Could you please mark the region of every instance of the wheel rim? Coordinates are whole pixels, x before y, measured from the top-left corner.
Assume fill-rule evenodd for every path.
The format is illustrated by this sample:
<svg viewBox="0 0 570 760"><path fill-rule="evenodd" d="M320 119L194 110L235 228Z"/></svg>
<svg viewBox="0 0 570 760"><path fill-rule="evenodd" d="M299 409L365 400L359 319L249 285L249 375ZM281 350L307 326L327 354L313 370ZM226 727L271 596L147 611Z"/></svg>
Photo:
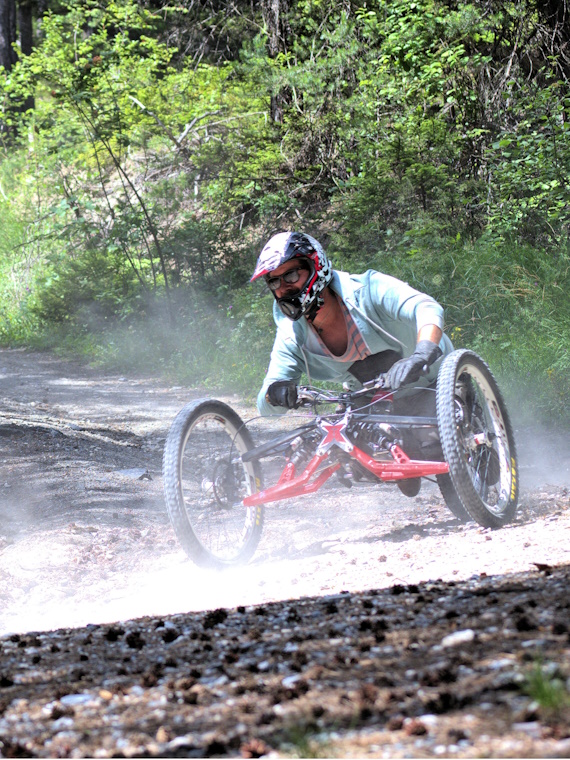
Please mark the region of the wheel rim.
<svg viewBox="0 0 570 760"><path fill-rule="evenodd" d="M467 468L474 488L487 509L499 517L504 513L511 500L514 488L513 471L513 460L507 427L501 411L500 404L486 374L478 368L467 362L458 368L458 394L456 398L456 418L459 438Z"/></svg>
<svg viewBox="0 0 570 760"><path fill-rule="evenodd" d="M227 419L213 413L203 415L196 420L189 430L183 445L180 467L181 478L180 482L185 510L195 536L206 551L218 560L230 563L236 560L247 545L255 526L256 508L243 506L242 499L256 490L255 472L251 463L242 463L240 454L245 452L247 448L236 429Z"/></svg>

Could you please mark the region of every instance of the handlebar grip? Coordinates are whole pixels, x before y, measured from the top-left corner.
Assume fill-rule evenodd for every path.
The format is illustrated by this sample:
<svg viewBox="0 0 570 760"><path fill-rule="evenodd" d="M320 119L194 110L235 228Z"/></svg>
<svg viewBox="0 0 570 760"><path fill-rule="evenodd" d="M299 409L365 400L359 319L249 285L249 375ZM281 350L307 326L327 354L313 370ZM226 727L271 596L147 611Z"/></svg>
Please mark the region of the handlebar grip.
<svg viewBox="0 0 570 760"><path fill-rule="evenodd" d="M297 406L307 406L311 405L316 401L317 395L315 392L302 387L303 386L297 386Z"/></svg>

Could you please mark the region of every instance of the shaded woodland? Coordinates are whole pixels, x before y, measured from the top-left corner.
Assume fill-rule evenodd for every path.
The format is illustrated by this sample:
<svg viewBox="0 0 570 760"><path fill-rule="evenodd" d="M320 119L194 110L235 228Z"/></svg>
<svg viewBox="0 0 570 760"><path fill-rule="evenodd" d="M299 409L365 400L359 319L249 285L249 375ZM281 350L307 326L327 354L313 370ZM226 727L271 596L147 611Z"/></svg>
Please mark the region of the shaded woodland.
<svg viewBox="0 0 570 760"><path fill-rule="evenodd" d="M477 349L508 384L510 393L532 395L534 408L547 418L565 417L569 391L570 310L568 265L570 137L569 130L570 17L565 2L479 2L306 0L148 2L21 2L0 0L0 338L5 342L62 346L116 366L137 364L198 384L252 390L263 374L272 340L271 297L247 283L260 246L270 233L281 228L303 228L324 242L337 268L359 271L372 267L395 274L437 298L446 308L447 329L455 343ZM206 333L210 339L205 347L195 337Z"/></svg>

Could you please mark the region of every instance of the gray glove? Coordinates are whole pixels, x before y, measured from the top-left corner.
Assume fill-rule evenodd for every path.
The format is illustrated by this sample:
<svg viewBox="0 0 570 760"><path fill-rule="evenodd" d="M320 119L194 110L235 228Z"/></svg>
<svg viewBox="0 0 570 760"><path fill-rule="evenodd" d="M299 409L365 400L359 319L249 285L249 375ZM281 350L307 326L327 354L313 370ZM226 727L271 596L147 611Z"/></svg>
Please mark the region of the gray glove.
<svg viewBox="0 0 570 760"><path fill-rule="evenodd" d="M412 383L417 382L424 371L424 367L429 367L443 354L438 344L428 340L422 340L417 343L414 353L410 356L395 362L385 375L385 385L391 389L396 390L405 385Z"/></svg>
<svg viewBox="0 0 570 760"><path fill-rule="evenodd" d="M269 386L266 392L266 400L273 406L277 406L284 407L288 409L298 408L297 387L295 380L281 380L273 383Z"/></svg>

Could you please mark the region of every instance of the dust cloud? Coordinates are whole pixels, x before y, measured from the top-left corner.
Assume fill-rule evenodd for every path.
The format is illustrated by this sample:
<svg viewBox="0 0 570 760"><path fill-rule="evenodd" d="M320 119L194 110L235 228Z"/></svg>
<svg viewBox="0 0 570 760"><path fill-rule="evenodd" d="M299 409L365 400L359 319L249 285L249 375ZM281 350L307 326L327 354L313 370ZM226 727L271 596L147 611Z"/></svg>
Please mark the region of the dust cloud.
<svg viewBox="0 0 570 760"><path fill-rule="evenodd" d="M0 635L122 621L138 617L259 604L272 601L413 583L436 578L459 580L478 573L497 574L533 569L532 562L570 562L566 533L570 479L570 446L565 435L539 426L516 428L521 474L521 505L517 524L491 533L474 524L461 525L446 508L435 484L426 482L417 498L407 499L393 486L376 486L348 491L330 484L315 495L267 507L263 539L250 565L223 573L199 569L185 556L168 521L162 494L161 461L164 439L171 421L184 404L205 393L164 384L148 378L127 378L35 352L2 350L0 360ZM222 396L246 420L256 413L235 396Z"/></svg>
<svg viewBox="0 0 570 760"><path fill-rule="evenodd" d="M570 436L568 432L545 427L539 423L535 425L515 428L515 435L521 475L521 486L528 488L538 488L545 485L554 485L566 487L570 487Z"/></svg>
<svg viewBox="0 0 570 760"><path fill-rule="evenodd" d="M31 542L26 549L18 548L17 566L12 577L18 593L9 606L0 613L0 635L110 623L148 616L164 616L184 611L195 611L260 603L268 597L266 593L260 593L259 582L260 567L246 567L222 573L200 569L179 553L158 557L148 556L149 570L124 571L91 578L89 583L74 587L67 568L69 557L55 537L50 537L43 547ZM273 589L272 598L276 588L281 587L282 591L278 596L290 597L292 589L283 589L287 574L277 565L262 568L264 585ZM45 577L49 568L59 576L56 582Z"/></svg>
<svg viewBox="0 0 570 760"><path fill-rule="evenodd" d="M0 553L1 598L0 635L119 622L126 624L136 618L263 604L267 602L385 588L440 579L458 582L482 574L499 575L535 569L535 563L550 565L570 563L570 550L566 538L570 523L570 499L567 488L543 486L537 491L524 491L518 522L499 531L484 530L474 523L461 524L448 512L435 485L428 483L414 500L404 497L392 486L326 493L267 511L265 532L257 553L249 565L223 572L204 570L194 565L180 548L167 522L158 515L152 503L137 511L137 521L113 528L78 519L71 525L21 535Z"/></svg>

